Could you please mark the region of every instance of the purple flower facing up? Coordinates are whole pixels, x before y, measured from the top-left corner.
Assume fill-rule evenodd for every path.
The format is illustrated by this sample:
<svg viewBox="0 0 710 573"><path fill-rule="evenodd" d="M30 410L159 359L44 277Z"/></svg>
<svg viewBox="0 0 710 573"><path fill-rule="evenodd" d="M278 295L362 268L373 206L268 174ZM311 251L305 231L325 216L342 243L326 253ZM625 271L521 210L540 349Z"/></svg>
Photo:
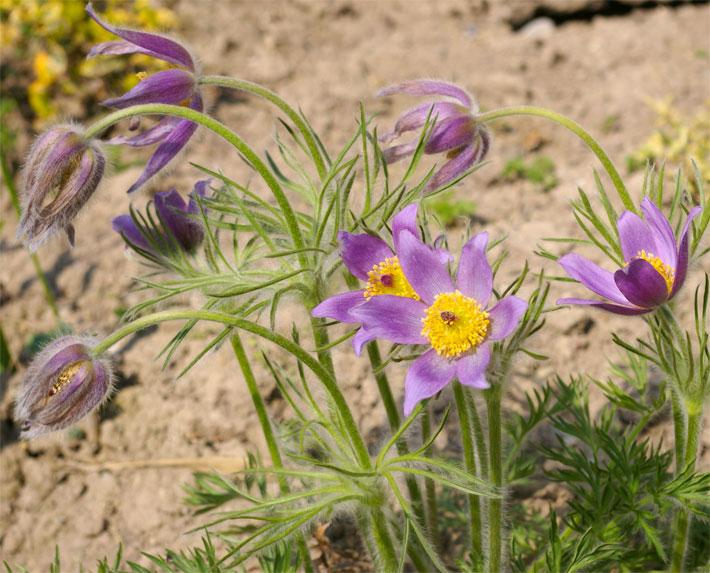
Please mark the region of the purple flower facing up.
<svg viewBox="0 0 710 573"><path fill-rule="evenodd" d="M618 314L633 315L647 313L671 299L681 287L686 277L689 255L688 232L691 221L702 210L699 206L691 210L677 242L671 225L655 203L646 197L640 205L645 221L633 212L625 211L618 219L619 238L625 263L623 267L615 272L605 270L578 254L570 253L557 260L569 275L597 294L609 300L602 301L572 298L559 299L556 304L574 304L595 306Z"/></svg>
<svg viewBox="0 0 710 573"><path fill-rule="evenodd" d="M431 348L414 361L407 374L405 385L404 414L409 415L417 403L436 394L455 377L463 384L478 388L489 388L485 373L491 354L489 342L503 339L512 333L527 307L527 302L514 296L506 297L487 310L492 294L493 274L486 257L487 233L478 233L463 247L455 286L447 268L436 254L407 229L400 231L398 241L398 256L404 276L414 290L416 297L399 297L388 295L373 298L352 310L351 315L360 322L370 335L400 344L427 345Z"/></svg>
<svg viewBox="0 0 710 573"><path fill-rule="evenodd" d="M437 95L451 98L456 101L445 101L429 102L415 107L403 113L397 120L392 130L380 136L379 140L384 143L388 143L404 133L419 130L426 125L427 117L436 122L424 147L424 153L431 154L444 153L448 160L431 178L424 189L424 193L437 190L451 182L471 168L481 163L490 148L491 134L486 126L477 124L476 117L479 109L472 97L464 89L449 83L430 80L417 80L394 85L379 91L377 97L399 94L418 96L425 95ZM392 163L414 154L418 144L418 137L409 142L384 149L386 163Z"/></svg>
<svg viewBox="0 0 710 573"><path fill-rule="evenodd" d="M195 197L196 193L201 199L205 197L209 186L209 180L203 180L195 184L195 189L189 194L189 201L187 205L179 193L174 189L156 194L153 203L162 229L158 231L137 225L135 220L129 215L122 215L111 220L113 230L123 235L126 241L139 248L154 254L174 252L178 249L188 252L194 251L202 242L204 238L204 229L202 223L189 215L200 217L200 207Z"/></svg>
<svg viewBox="0 0 710 573"><path fill-rule="evenodd" d="M122 39L105 42L95 45L86 59L98 56L139 53L148 55L181 67L162 71L146 77L134 88L122 96L104 101L104 105L116 109L122 109L140 104L157 103L187 106L197 111L203 111L204 105L198 90L198 81L195 62L188 50L180 44L160 35L115 27L102 20L88 3L86 8L87 14L106 30ZM197 128L197 124L185 119L169 116L161 119L155 126L133 137L118 137L108 143L140 147L160 143L148 162L141 176L129 189L129 193L139 188L166 165L186 144Z"/></svg>
<svg viewBox="0 0 710 573"><path fill-rule="evenodd" d="M80 130L73 125L54 127L40 136L30 150L24 169L24 180L22 200L22 213L17 232L18 239L24 237L24 243L32 251L53 234L64 229L68 235L70 243L74 244L74 228L71 222L95 191L103 175L106 161L98 142L94 140L86 140Z"/></svg>
<svg viewBox="0 0 710 573"><path fill-rule="evenodd" d="M22 437L32 438L66 428L74 424L102 403L111 394L113 387L113 374L109 360L101 356L92 356L90 350L95 344L93 338L73 335L68 335L55 340L37 354L26 373L21 391L17 399L14 414L15 420L21 425Z"/></svg>

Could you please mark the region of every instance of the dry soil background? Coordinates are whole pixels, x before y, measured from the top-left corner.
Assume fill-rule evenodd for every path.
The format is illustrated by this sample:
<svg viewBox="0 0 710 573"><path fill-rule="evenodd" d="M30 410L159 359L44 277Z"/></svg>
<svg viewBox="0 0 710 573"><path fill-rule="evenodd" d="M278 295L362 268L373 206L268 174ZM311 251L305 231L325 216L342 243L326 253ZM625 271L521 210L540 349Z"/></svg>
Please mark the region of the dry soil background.
<svg viewBox="0 0 710 573"><path fill-rule="evenodd" d="M456 81L476 94L483 109L530 103L558 110L594 132L621 169L624 156L634 151L654 129L654 115L643 99L673 95L680 110L695 114L710 96L708 57L710 21L708 4L634 6L593 14L573 11L587 2L436 1L262 2L177 0L169 4L181 18L184 36L201 59L206 73L229 74L260 82L303 109L329 149L337 151L353 131L361 99L383 128L414 101L406 97L377 100L372 95L383 85L406 79L432 77ZM140 551L158 552L192 546L199 535L183 533L197 523L181 502L181 484L190 481L190 467L158 467L157 461L210 456L233 457L239 463L247 450L265 450L245 387L227 347L209 356L178 383L173 379L206 338L190 339L164 372L154 357L176 330L168 325L117 345L114 358L122 379L119 391L101 419L101 449L95 456L88 441L65 436L29 443L19 442L11 421L12 401L18 392L24 367L3 383L0 469L0 559L22 564L31 572L47 570L57 543L61 549L63 570L76 571L80 562L92 569L97 558L113 554L121 541L126 558L148 565ZM531 251L542 237L577 234L568 203L579 186L592 191L595 158L570 132L545 121L523 117L498 126L489 164L456 188L456 196L476 202L475 231L486 227L494 237L510 233L506 246L513 254L501 277L510 277L525 258L555 274L554 266L535 257ZM136 166L106 181L78 221L76 247L71 250L62 236L38 252L57 295L62 319L76 330L107 333L118 325L116 310L140 299L130 277L140 273L139 265L124 254L122 239L110 230L109 219L128 210L127 186L141 173ZM614 351L608 337L613 330L626 337L641 332L641 321L578 309L557 312L533 347L553 357L546 363L519 362L509 407L517 407L520 389L540 384L553 373L583 372L602 377ZM53 321L25 250L15 241L15 218L6 192L2 195L2 323L15 357L32 333L49 330ZM208 93L212 114L235 129L258 150L268 147L276 116L272 108L249 98L213 91ZM380 436L386 420L366 360L356 361L348 344L337 354L345 391L366 434ZM554 159L560 184L545 194L530 182L506 182L499 176L506 161L521 154L542 154ZM238 179L248 176L237 156L213 137L205 134L189 147L189 158ZM176 187L186 193L199 174L185 162L153 190ZM581 295L582 286L556 284L552 297ZM523 26L542 3L555 18ZM397 397L401 398L403 370L391 371ZM631 175L626 182L633 193L640 193L641 175ZM274 385L262 368L259 382L268 395ZM277 418L285 408L278 398L270 406ZM284 316L284 325L302 316ZM686 287L683 304L690 305Z"/></svg>

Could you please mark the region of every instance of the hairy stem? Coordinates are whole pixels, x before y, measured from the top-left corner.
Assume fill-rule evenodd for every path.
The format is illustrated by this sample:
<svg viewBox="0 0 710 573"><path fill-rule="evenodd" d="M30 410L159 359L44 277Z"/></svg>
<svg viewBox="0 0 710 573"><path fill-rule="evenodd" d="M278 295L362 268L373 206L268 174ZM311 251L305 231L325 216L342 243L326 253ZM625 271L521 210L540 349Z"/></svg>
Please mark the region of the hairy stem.
<svg viewBox="0 0 710 573"><path fill-rule="evenodd" d="M458 412L461 436L463 445L465 469L470 474L478 477L482 477L477 466L474 445L474 435L470 412L465 394L466 390L460 383L455 382L453 386L456 405ZM480 499L478 495L468 494L469 508L470 528L472 552L479 557L482 552L481 527L481 508Z"/></svg>
<svg viewBox="0 0 710 573"><path fill-rule="evenodd" d="M502 432L501 399L502 389L500 384L494 384L486 393L486 398L488 414L489 444L489 469L491 483L498 488L502 488L503 484L502 465ZM492 573L499 573L504 570L503 566L504 526L502 511L503 507L503 498L491 498L489 502L489 547L487 572Z"/></svg>
<svg viewBox="0 0 710 573"><path fill-rule="evenodd" d="M541 117L552 120L573 132L590 148L597 157L610 177L626 209L638 214L637 209L627 190L619 173L610 158L597 141L581 126L563 115L553 111L535 106L514 106L491 111L480 114L476 119L478 123L485 123L497 119L518 115L529 115Z"/></svg>
<svg viewBox="0 0 710 573"><path fill-rule="evenodd" d="M426 514L427 519L426 522L428 536L433 541L434 547L437 553L441 554L441 540L439 532L438 513L438 507L434 480L430 478L425 478L425 490L427 511ZM426 442L429 438L431 434L431 416L430 405L428 402L424 408L421 420L422 441ZM423 453L427 456L432 448Z"/></svg>

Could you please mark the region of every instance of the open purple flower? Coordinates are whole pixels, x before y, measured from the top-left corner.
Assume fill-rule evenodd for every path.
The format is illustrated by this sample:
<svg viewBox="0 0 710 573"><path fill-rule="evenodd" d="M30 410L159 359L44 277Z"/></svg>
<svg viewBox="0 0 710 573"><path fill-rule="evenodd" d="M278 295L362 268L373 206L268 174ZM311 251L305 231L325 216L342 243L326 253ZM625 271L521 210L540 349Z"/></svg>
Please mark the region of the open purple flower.
<svg viewBox="0 0 710 573"><path fill-rule="evenodd" d="M138 225L131 215L122 215L112 219L112 229L123 236L127 242L139 248L154 254L175 252L178 248L189 253L200 245L204 238L204 229L201 222L191 217L200 215L199 205L195 197L195 193L201 198L205 198L209 184L209 179L197 182L194 191L190 193L187 206L179 193L174 189L156 194L153 201L162 229L158 230Z"/></svg>
<svg viewBox="0 0 710 573"><path fill-rule="evenodd" d="M463 246L455 286L446 267L432 250L406 229L399 232L398 241L398 256L404 276L412 286L418 297L379 296L351 310L351 315L360 322L370 335L400 344L427 345L432 347L413 362L406 376L404 414L409 415L417 403L436 394L455 377L463 384L478 388L489 388L485 373L491 354L489 342L503 339L512 333L528 305L523 299L512 296L503 299L490 309L486 310L492 296L493 274L486 257L488 235L484 232L478 234Z"/></svg>
<svg viewBox="0 0 710 573"><path fill-rule="evenodd" d="M557 260L569 275L597 294L611 302L584 299L568 298L559 299L556 304L575 304L596 306L618 314L633 315L648 313L672 298L682 286L687 273L689 250L687 235L691 221L700 211L702 207L695 207L689 213L678 242L669 222L657 206L646 196L640 205L645 221L633 212L625 211L618 219L619 238L625 263L622 268L613 273L602 268L578 254L570 253Z"/></svg>
<svg viewBox="0 0 710 573"><path fill-rule="evenodd" d="M94 193L103 175L106 159L98 141L85 139L81 130L71 124L52 128L40 136L30 150L24 169L24 181L22 199L22 215L18 226L17 237L24 238L24 242L32 252L56 231L65 230L73 246L75 233L72 221Z"/></svg>
<svg viewBox="0 0 710 573"><path fill-rule="evenodd" d="M361 323L351 314L351 310L376 296L383 295L418 298L416 294L403 274L397 256L399 232L406 230L419 237L419 231L416 220L418 205L412 204L400 211L393 219L392 225L394 245L394 252L384 240L365 233L356 235L343 231L339 232L338 237L342 250L341 256L344 264L353 275L366 283L365 289L338 294L327 299L313 309L312 316L332 318L345 323ZM361 327L353 339L353 347L359 356L365 343L376 338Z"/></svg>
<svg viewBox="0 0 710 573"><path fill-rule="evenodd" d="M85 336L67 335L54 341L37 354L24 377L23 386L18 396L13 416L21 425L22 437L32 438L53 432L71 426L97 407L109 396L113 388L113 375L110 361L104 356L92 356L91 349L95 344L94 339Z"/></svg>
<svg viewBox="0 0 710 573"><path fill-rule="evenodd" d="M179 43L160 35L115 27L102 20L88 3L86 12L103 28L121 38L121 40L104 42L94 46L87 58L106 55L118 55L134 53L142 53L182 67L158 72L143 79L138 85L122 96L104 101L104 105L116 109L122 109L140 104L157 103L187 106L197 111L203 111L204 105L198 90L198 81L195 62L188 50ZM169 116L161 119L155 126L135 136L115 138L108 143L140 147L160 143L148 162L141 176L129 189L129 193L139 188L166 165L186 144L197 128L197 124L185 119Z"/></svg>
<svg viewBox="0 0 710 573"><path fill-rule="evenodd" d="M424 147L424 153L431 154L444 153L448 161L432 176L424 189L425 193L437 190L449 183L482 161L490 148L491 135L486 125L479 125L475 119L479 109L472 97L463 89L453 84L431 80L417 80L398 84L382 89L377 93L377 97L398 94L404 94L416 96L427 95L438 95L451 98L456 101L437 101L419 105L403 113L397 120L393 129L379 137L380 142L387 143L407 132L419 130L426 125L427 118L436 122ZM389 164L412 155L418 147L418 137L409 142L384 149L385 159Z"/></svg>

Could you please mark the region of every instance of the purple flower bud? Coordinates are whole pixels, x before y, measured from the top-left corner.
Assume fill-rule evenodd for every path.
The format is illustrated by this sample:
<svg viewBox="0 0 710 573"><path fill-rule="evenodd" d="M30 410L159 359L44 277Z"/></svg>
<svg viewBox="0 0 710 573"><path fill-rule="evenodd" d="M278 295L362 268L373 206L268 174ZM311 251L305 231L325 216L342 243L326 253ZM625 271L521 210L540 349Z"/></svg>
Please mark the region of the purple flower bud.
<svg viewBox="0 0 710 573"><path fill-rule="evenodd" d="M90 350L95 344L95 340L91 337L68 335L55 340L37 354L26 373L21 390L16 402L14 418L21 426L23 438L33 438L66 428L77 422L101 404L109 396L113 389L113 373L109 360L103 356L92 356Z"/></svg>
<svg viewBox="0 0 710 573"><path fill-rule="evenodd" d="M435 123L424 149L424 154L433 154L444 153L448 160L429 180L423 191L425 193L433 192L447 185L472 168L482 162L490 147L491 135L487 127L478 124L476 120L478 108L472 97L460 87L444 82L429 80L416 80L393 85L378 92L377 97L399 94L418 96L425 95L438 95L454 99L456 102L432 102L417 106L403 113L397 120L392 130L380 136L379 140L384 143L390 142L404 133L421 129L426 125L428 118ZM387 163L392 163L414 154L418 144L418 137L406 143L390 147L384 150L384 156Z"/></svg>
<svg viewBox="0 0 710 573"><path fill-rule="evenodd" d="M96 140L86 140L80 130L73 126L56 126L40 136L31 149L25 166L22 202L22 213L17 234L18 239L24 237L24 243L33 251L50 236L61 229L66 231L71 244L74 245L74 230L71 222L95 191L103 175L106 162L102 149Z"/></svg>
<svg viewBox="0 0 710 573"><path fill-rule="evenodd" d="M112 228L117 232L123 235L127 242L146 251L156 254L160 251L166 253L174 252L178 248L187 252L195 250L202 242L204 238L203 224L188 215L200 216L200 210L195 194L201 198L205 198L209 184L209 180L203 180L196 183L194 191L190 193L188 205L183 199L179 193L174 189L156 194L153 203L162 228L158 230L150 229L137 225L135 220L129 215L122 215L112 220Z"/></svg>
<svg viewBox="0 0 710 573"><path fill-rule="evenodd" d="M205 107L198 91L198 79L196 62L188 50L178 42L157 34L126 29L113 26L101 19L89 3L86 7L86 11L92 19L109 32L118 36L121 40L104 42L94 46L88 57L119 55L135 53L145 54L181 67L162 71L146 77L134 88L122 96L104 101L104 105L118 110L140 104L155 103L186 106L201 113ZM185 119L170 116L162 118L154 127L132 137L118 137L108 143L140 147L160 143L139 178L127 191L131 193L143 185L171 161L187 143L197 128L197 124ZM136 129L137 125L133 121L131 128Z"/></svg>

